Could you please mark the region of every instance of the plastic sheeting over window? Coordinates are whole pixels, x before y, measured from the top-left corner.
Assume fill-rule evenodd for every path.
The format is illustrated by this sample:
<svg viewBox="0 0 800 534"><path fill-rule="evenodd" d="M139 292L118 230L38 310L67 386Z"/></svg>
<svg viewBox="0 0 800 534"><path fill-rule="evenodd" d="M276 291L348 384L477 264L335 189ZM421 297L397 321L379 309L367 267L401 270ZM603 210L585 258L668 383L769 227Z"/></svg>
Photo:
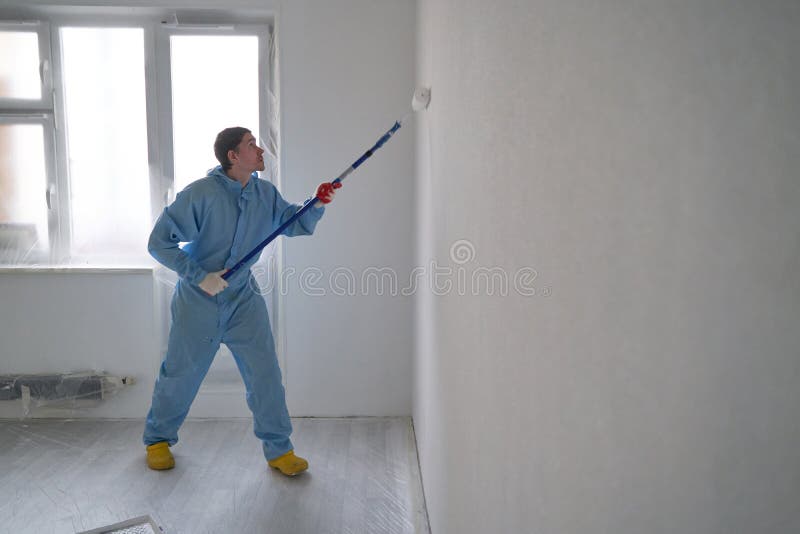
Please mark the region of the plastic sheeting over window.
<svg viewBox="0 0 800 534"><path fill-rule="evenodd" d="M36 31L0 30L0 84L0 98L23 99L39 99L41 95L41 89L39 68L40 62L38 36Z"/></svg>
<svg viewBox="0 0 800 534"><path fill-rule="evenodd" d="M51 33L48 22L0 22L0 264L11 266L74 265L103 267L140 265L151 262L146 250L147 239L154 217L175 193L216 165L212 147L217 131L234 124L250 128L269 153L263 178L278 181L278 123L273 36L268 25L205 27L197 32L182 26L159 24L152 54L146 55L149 24L139 21L106 27L65 26ZM217 83L222 67L236 71L237 84ZM49 54L51 38L58 53L51 66ZM171 77L170 84L157 83L156 74ZM168 39L161 39L158 32L168 32ZM63 105L54 107L54 96Z"/></svg>
<svg viewBox="0 0 800 534"><path fill-rule="evenodd" d="M147 262L146 243L150 228L150 181L148 164L144 44L144 30L140 28L79 28L67 27L60 30L62 49L70 192L71 245L69 255L73 262L107 264Z"/></svg>
<svg viewBox="0 0 800 534"><path fill-rule="evenodd" d="M0 206L0 262L9 263L23 263L33 260L38 260L47 254L49 247L47 201L47 183L43 126L39 124L0 124Z"/></svg>

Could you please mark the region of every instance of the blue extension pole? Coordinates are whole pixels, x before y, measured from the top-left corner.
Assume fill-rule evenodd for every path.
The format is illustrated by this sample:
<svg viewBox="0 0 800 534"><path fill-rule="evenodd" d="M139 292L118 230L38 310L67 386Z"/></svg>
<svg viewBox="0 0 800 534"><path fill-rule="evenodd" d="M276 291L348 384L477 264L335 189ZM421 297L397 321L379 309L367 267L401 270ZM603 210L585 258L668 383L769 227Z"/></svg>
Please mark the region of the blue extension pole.
<svg viewBox="0 0 800 534"><path fill-rule="evenodd" d="M259 253L272 241L277 237L282 234L284 230L294 222L319 201L319 198L315 196L303 205L304 206L265 239L229 270L222 275L222 278L226 280L231 276L254 256ZM333 184L342 182L345 178L369 158L378 149L390 139L397 130L399 130L404 119L397 121L379 140L354 163L338 177L331 182Z"/></svg>

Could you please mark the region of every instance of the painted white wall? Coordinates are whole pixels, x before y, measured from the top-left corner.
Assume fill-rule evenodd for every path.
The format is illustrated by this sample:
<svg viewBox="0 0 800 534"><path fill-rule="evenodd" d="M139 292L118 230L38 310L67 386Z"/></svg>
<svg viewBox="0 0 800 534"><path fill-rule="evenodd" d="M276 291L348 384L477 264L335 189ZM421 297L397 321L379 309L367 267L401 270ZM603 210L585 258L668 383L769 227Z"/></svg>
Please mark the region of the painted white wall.
<svg viewBox="0 0 800 534"><path fill-rule="evenodd" d="M410 415L412 405L413 303L410 297L379 295L376 285L361 284L362 275L370 268L391 268L399 281L407 281L413 263L414 131L413 126L401 129L386 145L347 179L312 237L286 240L285 269L294 268L297 274L289 279L289 294L285 300L287 399L292 414L339 415ZM414 81L415 3L407 1L336 0L291 1L284 4L280 15L283 176L285 196L300 200L310 195L321 181L334 179L376 142L410 107ZM355 296L334 295L328 282L337 269L352 273L357 282ZM308 268L317 268L323 277L315 286L326 290L325 296L314 296L298 289L300 274Z"/></svg>
<svg viewBox="0 0 800 534"><path fill-rule="evenodd" d="M65 272L37 273L9 272L4 270L0 275L0 336L2 340L0 374L49 374L77 372L89 370L103 371L118 376L131 376L137 381L134 385L124 388L111 398L90 408L68 405L51 406L34 403L30 415L38 417L126 417L143 418L148 407L157 365L153 299L153 279L149 272L132 273L126 272ZM21 417L25 414L20 401L0 401L0 417Z"/></svg>
<svg viewBox="0 0 800 534"><path fill-rule="evenodd" d="M418 127L418 263L433 259L455 268L449 249L456 240L469 239L476 257L462 267L499 266L510 272L529 265L537 270L536 295L417 295L414 415L429 513L434 533L534 532L546 534L611 533L783 533L800 531L800 418L800 328L800 251L796 234L800 224L800 63L800 5L791 1L530 1L422 0L418 11L418 79L433 88L433 101Z"/></svg>
<svg viewBox="0 0 800 534"><path fill-rule="evenodd" d="M413 261L413 128L406 128L352 176L320 223L314 237L285 240L284 264L297 270L285 299L284 330L287 396L291 415L411 415L413 299L378 295L374 289L366 295L332 296L325 281L335 267L347 268L358 276L367 266L390 267L400 276L407 277ZM285 198L299 202L310 196L321 181L333 179L377 140L408 107L413 89L415 4L407 0L374 2L367 0L261 2L254 0L238 0L226 4L225 9L273 11L279 35L283 190ZM0 309L15 320L0 322L0 374L99 367L121 374L135 374L142 379L122 397L98 411L78 412L74 416L145 417L161 355L159 349L162 324L153 319L153 283L151 277L93 274L4 274L0 272ZM243 399L238 406L226 404L222 413L213 392L200 398L189 415L249 415ZM80 2L84 5L172 6L220 9L220 2L207 0L166 2L133 0L128 2ZM326 278L315 285L330 293L324 298L304 295L298 283L300 273L308 267L318 267ZM38 338L18 327L22 324L36 324L44 317L47 331L70 331L70 336ZM106 330L98 335L90 319L95 312L105 317ZM137 344L117 351L119 340L137 340ZM29 4L71 5L69 1L34 1ZM83 301L94 309L83 319ZM79 288L82 299L73 299Z"/></svg>

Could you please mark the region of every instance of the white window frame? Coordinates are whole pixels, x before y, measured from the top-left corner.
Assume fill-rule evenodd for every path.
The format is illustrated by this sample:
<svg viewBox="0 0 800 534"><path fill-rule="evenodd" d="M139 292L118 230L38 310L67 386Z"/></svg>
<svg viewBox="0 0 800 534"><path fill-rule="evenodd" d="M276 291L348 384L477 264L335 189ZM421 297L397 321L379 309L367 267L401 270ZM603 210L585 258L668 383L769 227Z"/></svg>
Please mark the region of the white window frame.
<svg viewBox="0 0 800 534"><path fill-rule="evenodd" d="M41 201L46 204L47 209L50 250L49 256L51 259L54 246L60 238L59 216L60 206L58 202L55 165L55 125L52 113L40 113L23 112L19 114L8 113L4 110L0 110L0 125L23 125L32 124L42 126L45 170L46 175L45 194ZM40 254L31 254L25 261L31 263L39 263L47 261L48 257ZM10 258L0 257L0 261L7 262ZM16 252L11 254L16 257Z"/></svg>
<svg viewBox="0 0 800 534"><path fill-rule="evenodd" d="M51 68L51 61L50 28L48 22L35 20L0 20L0 31L36 31L38 35L39 61L39 71L41 87L40 99L28 99L0 97L0 112L6 114L13 112L24 114L30 114L38 112L53 113L53 78Z"/></svg>
<svg viewBox="0 0 800 534"><path fill-rule="evenodd" d="M151 132L155 110L151 110L158 95L149 88L148 77L154 76L152 65L152 36L151 19L138 16L117 16L110 14L79 13L74 15L62 14L54 14L48 18L51 27L56 131L55 130L57 159L56 170L58 190L62 192L58 197L58 203L61 216L59 220L59 239L53 252L52 260L54 264L81 262L83 268L107 269L108 265L94 265L90 262L82 262L84 258L72 256L72 230L69 152L69 141L66 128L67 120L66 113L62 47L60 32L63 27L90 28L132 28L143 29L144 33L145 93L147 114L148 150L148 166L150 170L151 212L154 204L152 190L154 186L153 164L158 155L153 153L153 148L159 141Z"/></svg>
<svg viewBox="0 0 800 534"><path fill-rule="evenodd" d="M44 20L0 20L0 31L35 31L38 36L40 91L40 99L29 99L6 97L0 97L0 125L17 125L34 124L42 126L43 130L44 159L46 176L45 196L40 200L47 205L48 223L48 238L50 245L50 251L47 257L37 254L32 255L24 261L35 262L51 261L54 248L60 240L59 229L60 211L56 166L56 153L53 84L50 36L50 26ZM10 258L1 257L0 261L7 262Z"/></svg>
<svg viewBox="0 0 800 534"><path fill-rule="evenodd" d="M242 15L204 10L182 10L176 15L175 11L159 8L82 7L72 6L19 6L0 10L0 29L36 28L39 33L40 69L42 84L42 97L38 100L0 98L0 122L5 123L35 123L44 125L49 211L50 253L45 266L54 266L82 259L71 257L71 234L70 185L63 77L63 70L60 29L66 27L103 28L141 28L144 32L145 88L151 220L155 220L175 196L171 92L170 35L228 35L258 36L259 138L269 139L271 104L268 97L270 84L269 56L275 17L270 12L248 13ZM83 268L108 269L107 265L92 265L82 264ZM192 21L188 24L178 23L178 18ZM37 264L46 258L34 258Z"/></svg>
<svg viewBox="0 0 800 534"><path fill-rule="evenodd" d="M156 30L156 58L158 86L158 94L162 96L159 100L159 115L161 119L157 127L161 141L160 146L163 150L161 157L161 208L173 200L177 192L174 187L174 163L172 109L171 50L170 39L173 35L190 36L226 36L257 36L259 45L258 58L259 109L258 114L259 130L256 135L262 139L267 139L269 131L268 119L270 111L269 99L265 97L269 82L269 46L271 27L265 24L219 24L194 22L190 24L177 24L173 23L161 24ZM212 66L211 73L215 72Z"/></svg>

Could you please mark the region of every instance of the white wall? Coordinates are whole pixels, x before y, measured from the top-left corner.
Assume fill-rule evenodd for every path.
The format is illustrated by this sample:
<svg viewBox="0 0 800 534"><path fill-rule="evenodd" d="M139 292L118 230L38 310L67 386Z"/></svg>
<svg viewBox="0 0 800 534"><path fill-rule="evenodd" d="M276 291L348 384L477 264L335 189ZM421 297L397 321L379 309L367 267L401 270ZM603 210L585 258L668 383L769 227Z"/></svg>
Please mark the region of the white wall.
<svg viewBox="0 0 800 534"><path fill-rule="evenodd" d="M65 404L53 410L52 406L32 404L31 416L132 417L143 418L148 408L158 362L153 309L153 281L150 273L94 272L13 273L3 270L0 274L0 337L2 341L0 374L55 374L89 370L104 371L117 376L132 376L138 383L121 390L110 399L88 409ZM0 401L0 417L22 417L25 413L20 401Z"/></svg>
<svg viewBox="0 0 800 534"><path fill-rule="evenodd" d="M412 298L377 294L377 287L361 285L362 274L370 267L389 267L397 273L398 281L407 280L413 261L414 130L412 126L401 129L381 150L347 178L312 238L287 239L285 268L297 269L289 290L299 288L299 274L309 267L319 268L324 278L316 285L327 290L323 298L296 291L286 298L287 394L291 413L325 415L411 415L413 339ZM286 1L280 14L282 127L284 193L290 198L305 199L321 181L334 179L377 141L409 108L414 84L415 4L407 0ZM327 282L336 268L348 269L357 281L356 296L333 295Z"/></svg>
<svg viewBox="0 0 800 534"><path fill-rule="evenodd" d="M800 226L800 63L800 5L791 1L556 1L504 2L425 0L419 5L418 79L433 88L433 100L418 129L418 263L435 259L448 266L451 243L469 239L477 254L465 267L500 266L512 272L527 265L539 270L534 297L418 294L414 415L429 513L434 533L783 533L800 531L800 386L800 266L797 231Z"/></svg>
<svg viewBox="0 0 800 534"><path fill-rule="evenodd" d="M313 297L301 293L298 276L306 267L319 267L326 278L335 267L344 267L359 275L364 268L389 266L406 278L413 262L413 128L406 128L352 176L318 226L315 237L286 240L284 264L297 270L285 299L284 331L287 395L291 415L407 415L411 414L412 299L370 295ZM376 141L409 106L413 84L415 4L405 0L373 2L368 0L259 2L254 0L236 0L224 8L270 10L276 17L279 36L284 197L299 202L310 196L321 181L333 179ZM0 273L0 309L15 322L0 321L0 374L102 367L120 374L136 374L140 381L127 392L125 403L114 401L113 407L74 416L145 417L160 358L158 337L163 325L153 323L153 283L144 284L140 276L120 275L113 278L117 301L109 299L107 275L39 274L29 276ZM77 287L110 327L91 345L97 349L87 354L86 347L96 334L78 301L72 299ZM81 4L220 8L219 2L207 0L166 2L133 0L117 3L88 1ZM31 334L19 329L18 324L36 324L42 316L45 309L48 328L70 332L70 337L49 337L47 342L31 343ZM199 400L191 415L213 415L217 400L213 395ZM146 340L145 346L118 348L117 338ZM27 3L70 5L70 1L37 1ZM243 401L232 409L248 414ZM330 291L324 280L315 285Z"/></svg>

